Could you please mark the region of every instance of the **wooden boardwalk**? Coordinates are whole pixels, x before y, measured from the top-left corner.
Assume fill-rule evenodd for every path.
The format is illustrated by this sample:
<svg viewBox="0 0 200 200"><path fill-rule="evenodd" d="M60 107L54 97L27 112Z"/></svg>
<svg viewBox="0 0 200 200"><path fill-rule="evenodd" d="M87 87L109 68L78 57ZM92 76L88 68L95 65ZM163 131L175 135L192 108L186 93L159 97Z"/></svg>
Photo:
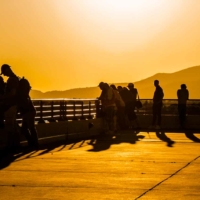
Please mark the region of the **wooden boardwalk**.
<svg viewBox="0 0 200 200"><path fill-rule="evenodd" d="M66 144L60 143L48 145L44 145L37 151L28 150L14 155L11 154L1 157L0 166L0 199L5 200L15 199L24 200L34 199L43 200L52 199L82 200L111 199L115 200L152 199L182 199L195 200L200 198L200 134L194 131L189 133L157 132L141 132L136 134L131 131L127 131L112 135L104 135L91 139L76 141L72 141Z"/></svg>

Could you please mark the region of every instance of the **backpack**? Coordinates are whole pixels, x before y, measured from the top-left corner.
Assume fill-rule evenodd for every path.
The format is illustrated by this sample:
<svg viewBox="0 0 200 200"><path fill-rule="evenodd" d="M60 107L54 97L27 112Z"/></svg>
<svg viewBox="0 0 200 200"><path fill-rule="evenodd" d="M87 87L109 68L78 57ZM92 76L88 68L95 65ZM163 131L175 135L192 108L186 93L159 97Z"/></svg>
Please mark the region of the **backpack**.
<svg viewBox="0 0 200 200"><path fill-rule="evenodd" d="M29 93L31 89L31 87L29 82L26 78L22 77L24 78L19 79L19 83L17 91L17 95L18 99L21 99L29 97Z"/></svg>

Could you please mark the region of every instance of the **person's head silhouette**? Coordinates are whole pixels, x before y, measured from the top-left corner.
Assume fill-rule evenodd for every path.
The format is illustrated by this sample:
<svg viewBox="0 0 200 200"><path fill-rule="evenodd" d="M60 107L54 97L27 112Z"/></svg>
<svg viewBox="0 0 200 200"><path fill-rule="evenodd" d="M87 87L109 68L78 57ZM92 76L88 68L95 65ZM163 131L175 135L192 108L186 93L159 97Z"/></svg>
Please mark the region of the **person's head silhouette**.
<svg viewBox="0 0 200 200"><path fill-rule="evenodd" d="M3 64L1 67L1 75L8 76L9 76L13 73L10 66L7 64Z"/></svg>
<svg viewBox="0 0 200 200"><path fill-rule="evenodd" d="M156 88L159 84L159 81L157 80L154 81L154 85Z"/></svg>
<svg viewBox="0 0 200 200"><path fill-rule="evenodd" d="M106 84L104 82L100 82L99 85L98 85L101 90L105 89L104 88L104 84Z"/></svg>
<svg viewBox="0 0 200 200"><path fill-rule="evenodd" d="M181 89L186 89L188 87L184 84L181 84Z"/></svg>
<svg viewBox="0 0 200 200"><path fill-rule="evenodd" d="M134 88L134 84L133 83L129 83L127 87L130 89Z"/></svg>

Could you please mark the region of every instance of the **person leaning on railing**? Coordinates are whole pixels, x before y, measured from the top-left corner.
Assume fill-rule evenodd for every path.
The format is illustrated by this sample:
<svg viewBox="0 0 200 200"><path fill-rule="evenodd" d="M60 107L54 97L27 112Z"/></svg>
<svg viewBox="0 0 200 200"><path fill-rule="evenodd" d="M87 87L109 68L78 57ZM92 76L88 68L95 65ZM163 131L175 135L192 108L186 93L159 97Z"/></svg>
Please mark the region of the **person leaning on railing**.
<svg viewBox="0 0 200 200"><path fill-rule="evenodd" d="M0 101L0 128L4 128L5 124L4 123L4 118L5 106L3 102L4 101ZM0 78L0 96L3 96L5 92L5 86L6 86L4 81L1 75Z"/></svg>
<svg viewBox="0 0 200 200"><path fill-rule="evenodd" d="M107 121L108 129L108 133L112 133L116 130L116 126L115 117L117 108L116 107L115 100L115 96L113 90L107 83L101 82L99 85L99 86L102 91L102 92L99 98L97 99L101 100L102 106L103 111L104 109L105 116L104 116L106 123Z"/></svg>
<svg viewBox="0 0 200 200"><path fill-rule="evenodd" d="M17 101L18 109L22 117L22 126L21 131L22 133L26 138L28 142L28 146L31 148L37 149L38 147L38 136L37 131L35 125L35 121L36 111L29 95L29 93L31 89L31 87L27 79L22 78L20 81L18 89L17 97Z"/></svg>
<svg viewBox="0 0 200 200"><path fill-rule="evenodd" d="M110 86L113 90L115 97L115 102L117 109L116 118L117 116L117 127L118 125L117 129L120 128L118 129L125 130L127 127L127 122L125 112L125 104L120 94L119 93L119 92L114 84L111 84Z"/></svg>

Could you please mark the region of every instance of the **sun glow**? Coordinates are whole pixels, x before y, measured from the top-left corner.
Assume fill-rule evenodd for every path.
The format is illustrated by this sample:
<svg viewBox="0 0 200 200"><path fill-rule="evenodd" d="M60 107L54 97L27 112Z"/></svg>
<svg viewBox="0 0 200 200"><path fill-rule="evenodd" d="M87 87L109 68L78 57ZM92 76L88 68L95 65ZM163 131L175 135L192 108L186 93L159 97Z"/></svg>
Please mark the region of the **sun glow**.
<svg viewBox="0 0 200 200"><path fill-rule="evenodd" d="M79 1L63 1L62 5L59 0L57 7L62 17L70 23L78 34L77 36L91 44L99 47L107 51L116 52L123 52L137 50L141 50L163 30L173 19L171 14L177 6L179 4L173 3L173 6L163 0L83 0ZM70 7L70 13L65 10Z"/></svg>

